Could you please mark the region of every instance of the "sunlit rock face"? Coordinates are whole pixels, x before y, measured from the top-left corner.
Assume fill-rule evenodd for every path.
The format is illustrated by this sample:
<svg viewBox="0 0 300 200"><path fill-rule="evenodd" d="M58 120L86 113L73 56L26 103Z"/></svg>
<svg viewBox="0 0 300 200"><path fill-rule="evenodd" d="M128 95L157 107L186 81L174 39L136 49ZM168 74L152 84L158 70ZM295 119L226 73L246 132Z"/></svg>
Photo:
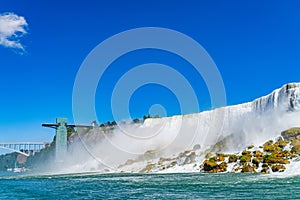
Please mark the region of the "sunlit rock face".
<svg viewBox="0 0 300 200"><path fill-rule="evenodd" d="M278 89L274 91L270 94L266 96L262 97L258 99L253 102L253 109L258 112L261 113L265 111L271 110L274 109L281 109L287 111L291 111L300 110L300 83L289 83Z"/></svg>

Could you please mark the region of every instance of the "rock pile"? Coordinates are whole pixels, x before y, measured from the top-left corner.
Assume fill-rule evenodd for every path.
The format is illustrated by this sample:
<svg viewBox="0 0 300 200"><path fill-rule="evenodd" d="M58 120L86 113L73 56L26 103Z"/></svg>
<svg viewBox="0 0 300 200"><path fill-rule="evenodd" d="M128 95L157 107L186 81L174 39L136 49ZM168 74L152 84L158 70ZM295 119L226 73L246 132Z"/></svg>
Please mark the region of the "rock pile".
<svg viewBox="0 0 300 200"><path fill-rule="evenodd" d="M245 150L239 153L235 154L228 154L218 153L214 155L212 153L208 153L206 157L207 159L202 163L201 167L203 172L215 173L222 172L231 172L254 173L263 173L278 172L282 172L286 169L285 165L289 164L291 159L297 158L300 153L300 128L292 128L281 133L281 137L278 138L275 142L271 140L266 142L262 146L258 147L250 146Z"/></svg>

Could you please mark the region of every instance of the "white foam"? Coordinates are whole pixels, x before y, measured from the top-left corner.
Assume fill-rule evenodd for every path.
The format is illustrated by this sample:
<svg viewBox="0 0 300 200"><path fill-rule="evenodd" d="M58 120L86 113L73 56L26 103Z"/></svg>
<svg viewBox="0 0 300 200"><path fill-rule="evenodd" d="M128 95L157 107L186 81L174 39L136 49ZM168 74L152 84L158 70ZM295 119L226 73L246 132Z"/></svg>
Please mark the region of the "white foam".
<svg viewBox="0 0 300 200"><path fill-rule="evenodd" d="M68 158L63 167L65 170L77 172L84 171L109 169L110 172L118 172L122 171L131 172L138 172L146 166L148 162L153 163L157 163L159 157L172 158L176 157L181 152L192 149L195 145L199 144L201 148L197 153L196 163L184 165L177 165L163 170L153 169L153 172L171 173L180 172L197 172L200 170L199 166L202 161L205 150L209 149L219 141L226 137L230 136L231 140L226 150L229 152L238 152L250 145L259 146L269 139L278 137L281 131L296 126L300 126L300 82L286 85L279 89L275 90L270 94L249 103L226 107L194 114L173 116L157 119L147 119L143 124L127 125L122 125L111 132L103 134L102 130L94 130L94 132L87 134L81 138L85 145L84 149L81 144L76 143L71 146ZM157 152L154 159L137 162L119 169L118 166L125 163L129 159L138 160L147 150L153 150ZM300 172L292 163L287 169L286 173ZM233 166L229 166L229 171L232 170Z"/></svg>

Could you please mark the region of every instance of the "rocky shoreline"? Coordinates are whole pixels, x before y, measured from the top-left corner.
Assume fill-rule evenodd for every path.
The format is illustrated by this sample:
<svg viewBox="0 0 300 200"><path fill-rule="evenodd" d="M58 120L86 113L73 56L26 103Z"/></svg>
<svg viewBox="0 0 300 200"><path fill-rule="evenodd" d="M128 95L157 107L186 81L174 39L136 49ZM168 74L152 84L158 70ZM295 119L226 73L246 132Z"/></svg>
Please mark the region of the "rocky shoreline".
<svg viewBox="0 0 300 200"><path fill-rule="evenodd" d="M239 172L244 173L258 173L265 174L273 172L284 172L286 168L286 165L290 164L290 161L299 157L300 149L300 128L292 128L282 132L280 137L275 140L276 141L270 140L266 142L261 146L257 147L251 145L246 149L238 153L234 154L225 154L221 152L213 153L208 152L206 155L206 159L201 165L201 171L207 173L211 173L230 172L235 173Z"/></svg>
<svg viewBox="0 0 300 200"><path fill-rule="evenodd" d="M188 171L207 173L252 173L267 174L275 172L283 172L286 170L286 166L290 164L290 162L298 158L300 153L300 128L292 128L282 132L280 136L274 140L270 140L259 146L252 145L241 151L233 154L223 153L222 149L229 145L227 140L222 140L212 147L210 152L206 152L206 155L202 153L200 145L195 145L192 150L187 150L173 157L166 158L162 157L159 157L159 153L154 150L149 150L142 155L135 159L129 159L123 164L118 166L118 171L122 173L124 172L129 173L135 172L142 173L172 172L181 168Z"/></svg>

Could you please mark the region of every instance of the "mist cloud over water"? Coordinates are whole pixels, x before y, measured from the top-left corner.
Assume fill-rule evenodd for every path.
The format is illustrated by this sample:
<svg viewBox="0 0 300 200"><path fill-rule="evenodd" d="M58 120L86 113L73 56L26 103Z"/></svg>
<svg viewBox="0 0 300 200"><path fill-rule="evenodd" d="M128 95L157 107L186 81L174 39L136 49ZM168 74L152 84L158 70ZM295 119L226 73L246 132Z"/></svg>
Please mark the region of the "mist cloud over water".
<svg viewBox="0 0 300 200"><path fill-rule="evenodd" d="M201 146L197 151L197 156L200 157L204 155L206 151L210 151L215 144L225 139L228 141L222 150L226 152L237 152L250 145L258 146L269 140L280 136L281 132L292 127L300 126L300 112L296 105L298 100L294 98L294 104L291 103L291 96L298 95L299 87L298 83L293 89L288 89L284 87L280 90L276 90L269 95L248 103L220 108L215 110L192 114L161 118L154 118L146 119L143 123L131 124L122 124L112 129L107 129L95 128L86 133L72 136L73 143L69 144L69 150L68 155L64 163L54 170L70 173L92 171L109 172L120 172L119 166L123 164L128 160L139 161L131 171L138 172L147 162L162 157L166 158L173 157L187 150L191 150L196 146ZM291 110L291 105L293 105L293 110Z"/></svg>

